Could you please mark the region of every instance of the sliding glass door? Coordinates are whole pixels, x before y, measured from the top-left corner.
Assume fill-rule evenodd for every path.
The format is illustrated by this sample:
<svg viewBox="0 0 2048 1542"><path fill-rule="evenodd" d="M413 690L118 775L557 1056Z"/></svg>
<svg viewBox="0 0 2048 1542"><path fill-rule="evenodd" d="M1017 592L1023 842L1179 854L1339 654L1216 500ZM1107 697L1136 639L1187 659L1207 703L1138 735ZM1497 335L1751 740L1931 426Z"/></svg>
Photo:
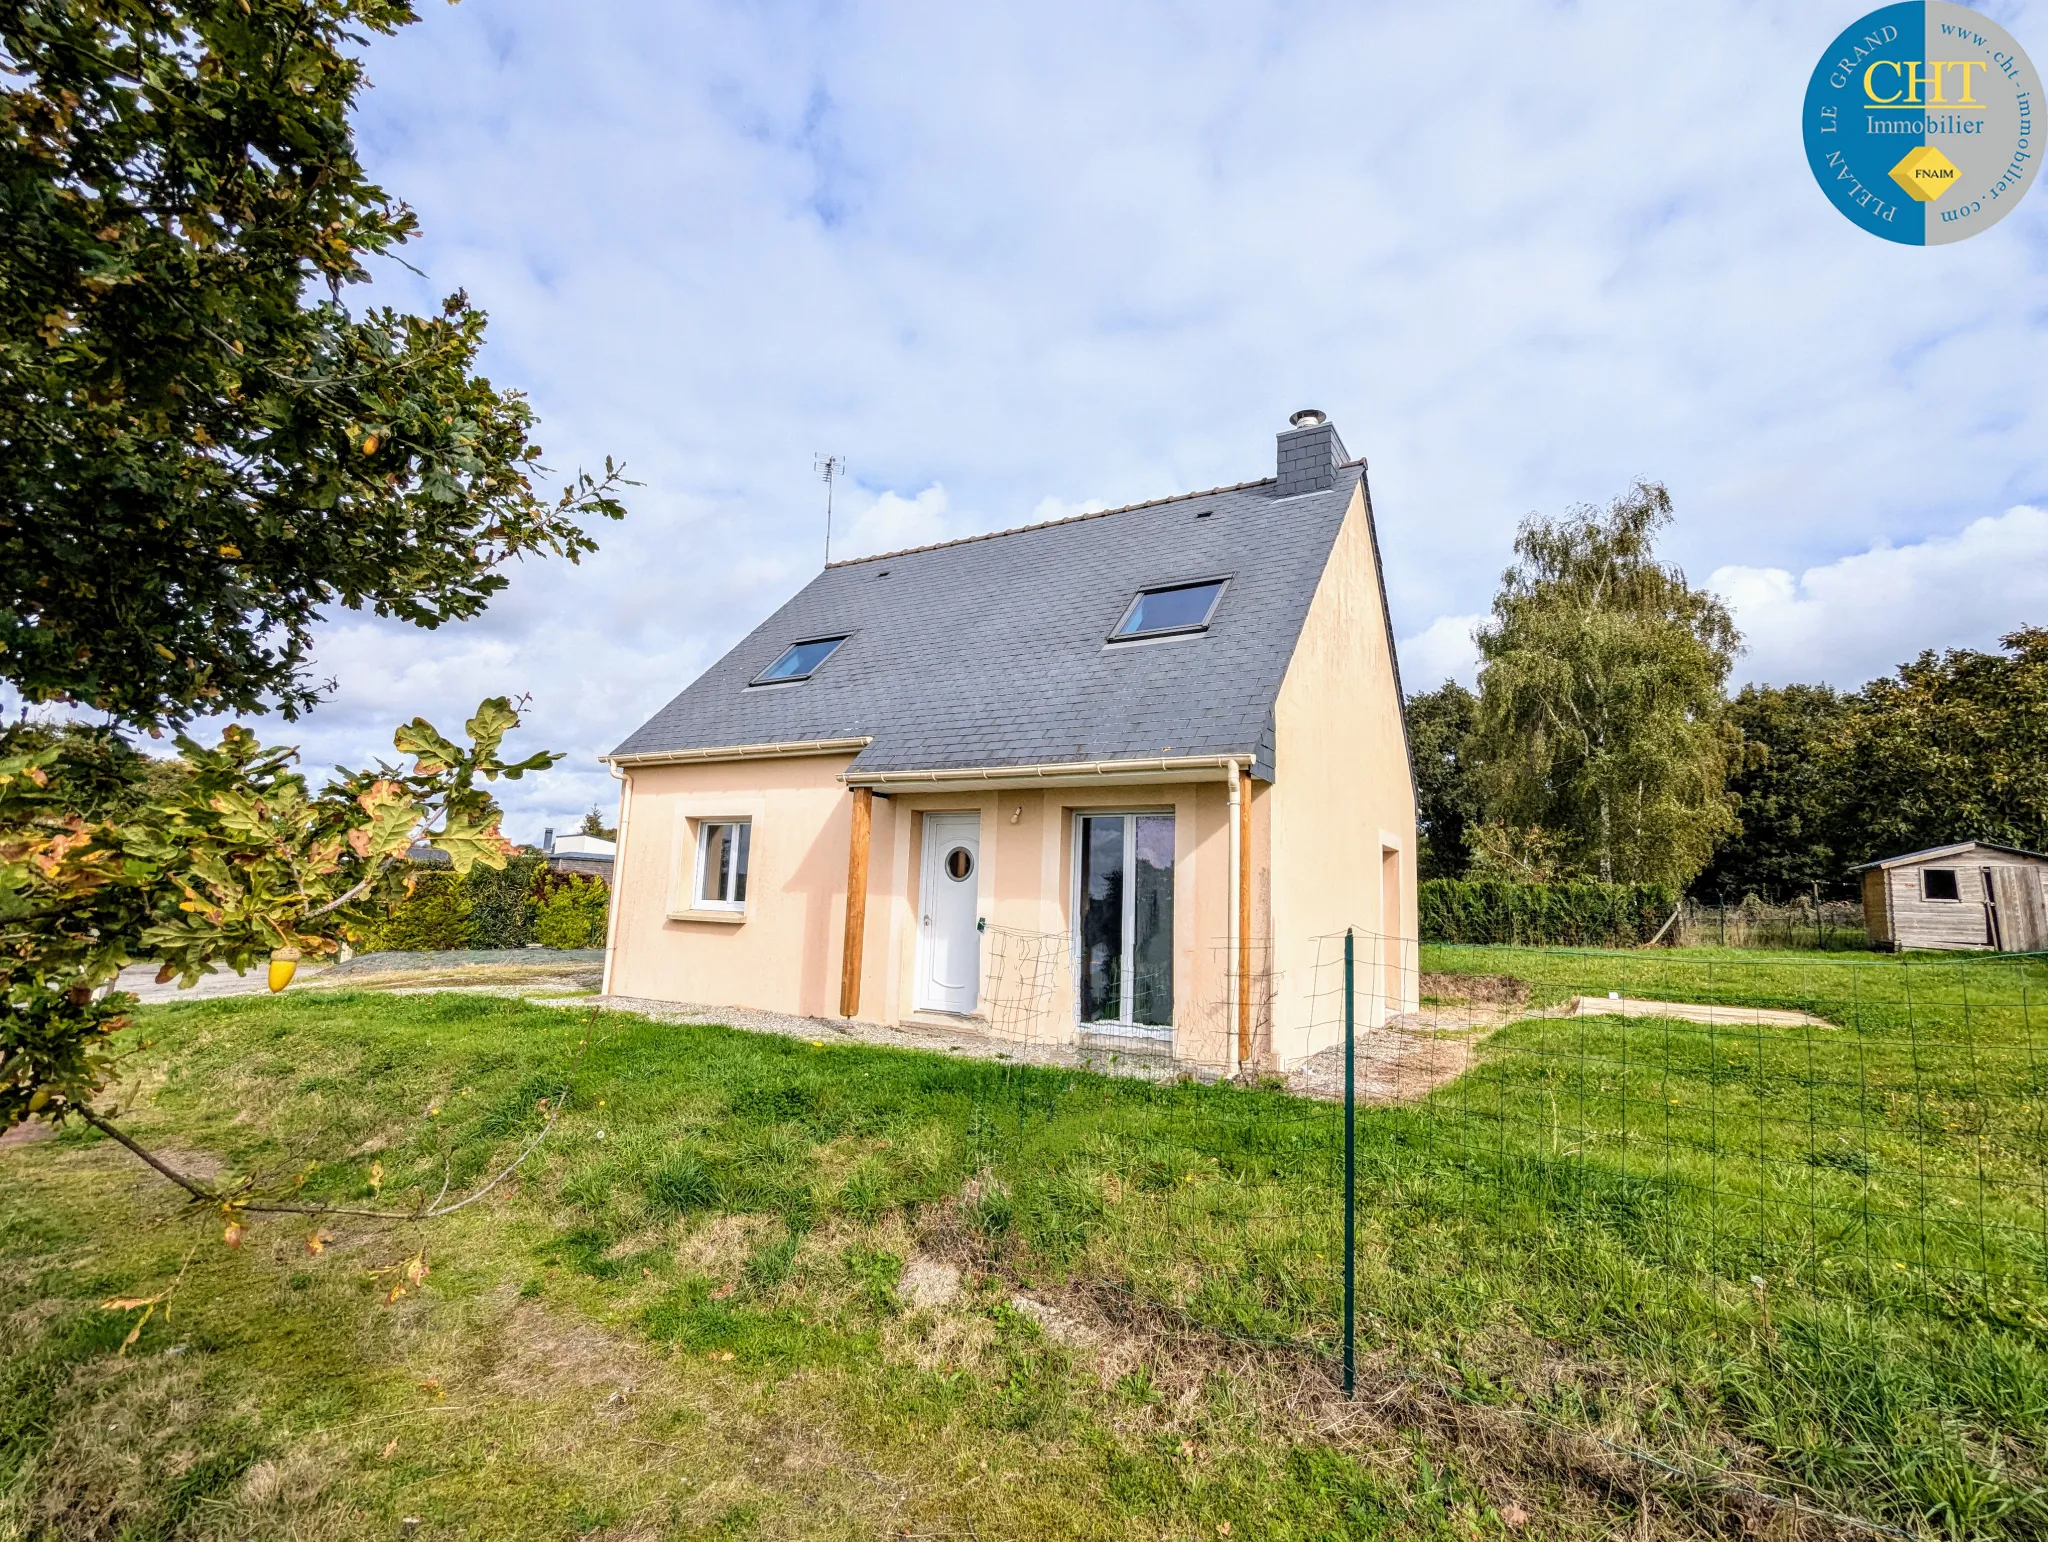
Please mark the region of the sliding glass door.
<svg viewBox="0 0 2048 1542"><path fill-rule="evenodd" d="M1079 820L1077 939L1080 1021L1087 1024L1151 1033L1170 1033L1173 1013L1173 870L1174 822L1172 814L1082 815Z"/></svg>

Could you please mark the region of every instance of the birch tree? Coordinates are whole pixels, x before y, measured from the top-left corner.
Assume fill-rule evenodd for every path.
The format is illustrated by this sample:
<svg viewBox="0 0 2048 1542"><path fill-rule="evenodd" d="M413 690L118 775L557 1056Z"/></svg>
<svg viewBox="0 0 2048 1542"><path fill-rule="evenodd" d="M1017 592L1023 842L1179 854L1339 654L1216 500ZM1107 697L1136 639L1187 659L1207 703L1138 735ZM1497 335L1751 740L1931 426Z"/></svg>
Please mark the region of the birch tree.
<svg viewBox="0 0 2048 1542"><path fill-rule="evenodd" d="M1488 623L1476 633L1483 663L1471 754L1484 813L1476 847L1488 830L1545 832L1560 843L1565 870L1611 882L1660 882L1683 886L1702 868L1735 824L1726 782L1738 741L1727 720L1725 684L1741 641L1728 611L1714 595L1690 587L1682 571L1655 558L1655 537L1672 519L1671 499L1662 484L1639 481L1604 511L1587 504L1555 520L1532 515L1522 523Z"/></svg>

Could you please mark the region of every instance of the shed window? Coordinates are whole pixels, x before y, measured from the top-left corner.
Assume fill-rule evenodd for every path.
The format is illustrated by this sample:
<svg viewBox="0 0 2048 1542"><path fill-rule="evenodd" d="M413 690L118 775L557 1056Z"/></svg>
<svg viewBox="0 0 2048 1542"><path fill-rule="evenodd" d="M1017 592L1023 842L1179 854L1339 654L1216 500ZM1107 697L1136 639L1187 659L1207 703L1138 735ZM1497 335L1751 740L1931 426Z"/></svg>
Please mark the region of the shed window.
<svg viewBox="0 0 2048 1542"><path fill-rule="evenodd" d="M1958 901L1960 897L1958 874L1954 869L1930 869L1922 870L1923 898L1930 901Z"/></svg>
<svg viewBox="0 0 2048 1542"><path fill-rule="evenodd" d="M753 684L792 682L808 678L829 658L846 639L840 636L798 642L787 648L770 667L754 680Z"/></svg>
<svg viewBox="0 0 2048 1542"><path fill-rule="evenodd" d="M1117 639L1200 631L1207 627L1226 584L1221 579L1141 591L1133 600L1111 637Z"/></svg>
<svg viewBox="0 0 2048 1542"><path fill-rule="evenodd" d="M696 878L694 908L740 910L745 906L750 838L750 823L746 821L704 821L699 826Z"/></svg>

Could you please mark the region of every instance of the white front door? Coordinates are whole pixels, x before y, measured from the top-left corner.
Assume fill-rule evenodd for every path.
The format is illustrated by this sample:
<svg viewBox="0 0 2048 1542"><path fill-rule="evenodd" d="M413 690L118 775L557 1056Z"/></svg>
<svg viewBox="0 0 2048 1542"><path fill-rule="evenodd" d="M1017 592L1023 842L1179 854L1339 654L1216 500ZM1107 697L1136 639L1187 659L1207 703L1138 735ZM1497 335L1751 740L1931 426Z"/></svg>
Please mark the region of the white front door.
<svg viewBox="0 0 2048 1542"><path fill-rule="evenodd" d="M975 1011L979 997L978 813L931 813L924 816L920 893L919 969L916 1005L921 1009L965 1014Z"/></svg>

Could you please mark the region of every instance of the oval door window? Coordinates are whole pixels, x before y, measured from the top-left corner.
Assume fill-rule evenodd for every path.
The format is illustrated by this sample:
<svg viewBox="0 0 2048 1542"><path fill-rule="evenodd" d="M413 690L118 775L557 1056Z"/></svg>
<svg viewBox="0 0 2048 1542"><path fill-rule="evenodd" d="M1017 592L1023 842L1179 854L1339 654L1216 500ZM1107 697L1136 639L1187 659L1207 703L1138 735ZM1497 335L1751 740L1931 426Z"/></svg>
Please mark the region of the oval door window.
<svg viewBox="0 0 2048 1542"><path fill-rule="evenodd" d="M971 875L974 864L972 854L963 846L956 846L947 853L944 862L945 871L950 878L956 881L963 881Z"/></svg>

